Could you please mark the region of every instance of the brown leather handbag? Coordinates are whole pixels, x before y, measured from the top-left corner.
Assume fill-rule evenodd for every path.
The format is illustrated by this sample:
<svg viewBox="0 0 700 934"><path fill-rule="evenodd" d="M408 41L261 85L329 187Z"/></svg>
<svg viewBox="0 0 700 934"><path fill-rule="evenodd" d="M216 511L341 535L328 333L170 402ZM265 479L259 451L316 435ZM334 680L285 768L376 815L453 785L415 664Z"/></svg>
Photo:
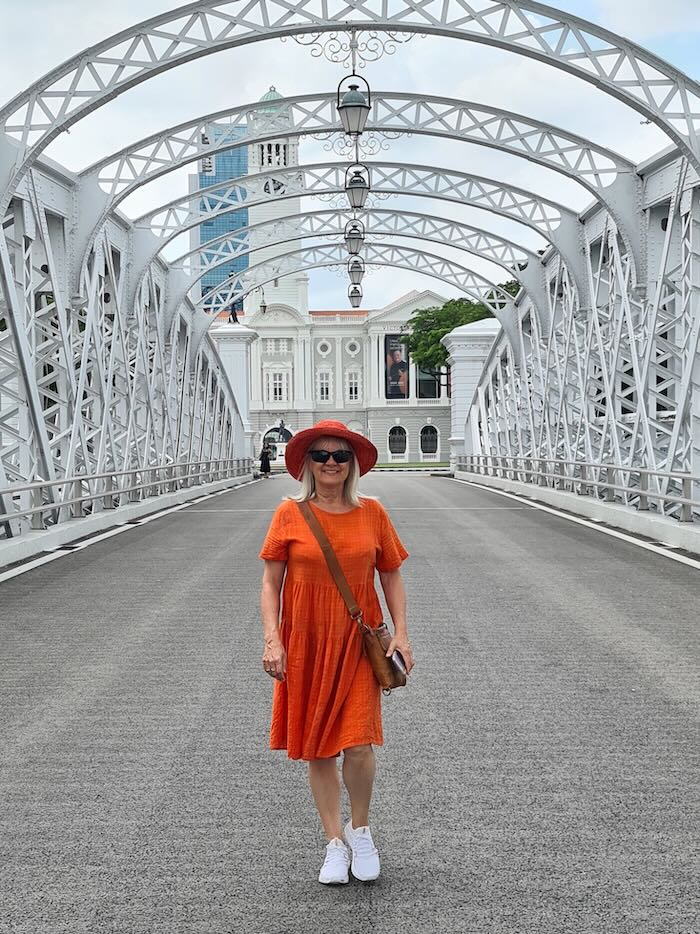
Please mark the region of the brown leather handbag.
<svg viewBox="0 0 700 934"><path fill-rule="evenodd" d="M351 619L357 623L363 640L363 650L370 663L376 678L384 693L389 693L393 689L407 685L407 673L405 664L400 652L396 651L389 658L385 654L391 642L392 636L385 622L376 628L368 627L363 620L363 614L355 599L333 549L319 522L307 502L302 502L298 504L302 515L319 543L331 573L348 609Z"/></svg>

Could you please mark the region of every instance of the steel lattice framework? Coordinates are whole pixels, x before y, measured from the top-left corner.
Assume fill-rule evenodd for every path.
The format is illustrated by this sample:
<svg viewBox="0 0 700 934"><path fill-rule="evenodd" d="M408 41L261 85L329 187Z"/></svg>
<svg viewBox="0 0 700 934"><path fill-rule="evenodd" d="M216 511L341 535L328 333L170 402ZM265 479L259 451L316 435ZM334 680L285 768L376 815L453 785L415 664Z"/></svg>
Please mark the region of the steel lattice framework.
<svg viewBox="0 0 700 934"><path fill-rule="evenodd" d="M377 209L363 211L364 220L373 238L391 236L404 237L444 244L487 259L501 266L510 276L521 265L529 262L540 263L540 257L532 251L509 240L484 230L449 219L425 214ZM296 240L318 237L341 237L347 218L347 211L331 210L292 214L250 225L206 242L206 251L200 245L173 260L173 264L180 264L190 257L198 257L200 272L191 284L193 288L206 272L260 249ZM255 235L255 248L250 245L251 233ZM290 227L295 233L289 236Z"/></svg>
<svg viewBox="0 0 700 934"><path fill-rule="evenodd" d="M0 109L0 491L11 483L118 467L162 465L198 456L231 457L242 451L244 428L233 394L206 333L210 318L187 296L186 277L162 259L162 250L173 238L219 214L272 200L303 196L333 199L344 190L344 165L322 163L215 184L129 223L114 210L136 188L205 155L202 128L225 114L210 114L135 143L59 185L40 159L54 137L122 92L181 63L257 41L302 36L315 42L339 30L435 35L491 45L550 64L595 85L659 125L679 148L645 176L623 157L562 129L480 103L389 92L376 94L369 128L377 134L422 134L476 143L520 156L572 177L593 195L596 205L582 217L537 193L445 168L372 162L372 189L378 196L405 195L476 207L532 227L549 246L543 256L494 234L428 213L372 208L367 216L384 241L368 245L369 262L421 268L489 303L505 327L487 363L466 428L484 453L623 463L700 472L699 261L700 206L695 186L700 165L700 85L650 52L595 25L530 0L395 0L349 0L333 6L322 0L205 0L162 14L97 44L55 69ZM284 127L257 123L254 104L227 110L238 146L283 135L332 135L340 131L331 94L286 99ZM336 244L314 244L262 264L253 262L246 280L229 280L216 294L222 301L281 275L344 259ZM525 286L515 302L462 263L431 251L440 246L482 256L508 269ZM328 237L341 228L341 211L312 211L299 219L300 237ZM223 262L250 250L239 238L228 237L202 247L203 265ZM274 231L255 226L256 249L278 242ZM398 246L394 236L432 244L424 250Z"/></svg>
<svg viewBox="0 0 700 934"><path fill-rule="evenodd" d="M641 465L656 471L689 471L697 474L699 441L697 432L698 394L698 355L700 327L700 214L697 188L687 188L687 161L681 160L675 167L677 175L669 203L664 201L655 211L659 220L659 271L649 297L639 297L630 287L629 259L622 250L618 233L608 217L600 237L587 244L586 263L593 300L589 308L582 307L564 264L556 261L545 268L552 326L547 334L539 329L537 316L525 312L517 319L528 378L514 380L512 342L501 337L492 350L471 411L469 429L477 435L481 453L565 461L584 461L600 464ZM654 479L657 491L666 492L669 479Z"/></svg>
<svg viewBox="0 0 700 934"><path fill-rule="evenodd" d="M180 463L200 456L215 459L232 458L244 450L243 428L236 401L210 341L201 342L202 326L191 303L183 302L175 315L165 318L164 301L166 269L153 267L142 281L136 301L128 300L121 254L106 236L97 244L84 280L85 294L69 299L64 292L65 270L59 265L65 254L64 229L38 199L32 172L29 177L30 198L7 216L0 245L4 255L2 269L13 268L8 256L21 257L7 291L12 300L1 318L12 326L0 328L0 431L1 435L0 488L34 479L56 480L66 476ZM65 499L72 493L66 488L61 495Z"/></svg>
<svg viewBox="0 0 700 934"><path fill-rule="evenodd" d="M374 92L372 115L366 130L378 134L427 135L483 145L523 157L575 179L609 210L621 229L639 270L644 268L637 218L640 180L631 161L591 141L541 121L534 121L522 114L451 99ZM100 220L95 223L95 236L113 208L144 184L199 158L283 136L323 135L339 138L334 95L317 95L276 100L276 113L265 112L261 120L259 105L250 105L217 112L144 139L84 170L83 178L96 181L109 197L104 203ZM214 122L226 120L218 139L212 144L206 130Z"/></svg>
<svg viewBox="0 0 700 934"><path fill-rule="evenodd" d="M380 32L415 32L489 44L549 63L594 84L655 121L700 165L698 126L700 119L700 87L685 75L645 49L591 23L530 0L445 0L428 4L419 0L400 0L390 5L384 0L348 0L333 7L324 0L298 0L293 4L279 0L255 0L245 3L210 1L189 4L123 31L59 66L7 104L0 112L0 121L6 134L19 140L26 149L24 159L14 170L10 184L57 134L120 93L167 69L222 50L270 38L331 32L352 27Z"/></svg>

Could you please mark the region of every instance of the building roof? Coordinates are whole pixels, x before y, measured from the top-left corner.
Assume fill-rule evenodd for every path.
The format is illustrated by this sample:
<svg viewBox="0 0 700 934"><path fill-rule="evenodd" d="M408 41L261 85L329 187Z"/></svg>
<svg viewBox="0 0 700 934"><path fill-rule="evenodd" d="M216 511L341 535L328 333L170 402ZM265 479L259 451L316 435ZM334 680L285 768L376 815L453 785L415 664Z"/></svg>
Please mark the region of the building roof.
<svg viewBox="0 0 700 934"><path fill-rule="evenodd" d="M340 314L354 316L365 316L369 313L367 310L357 309L336 309L334 310L310 310L309 314L313 316L336 315Z"/></svg>
<svg viewBox="0 0 700 934"><path fill-rule="evenodd" d="M275 102L283 100L282 96L273 85L269 90L262 95L259 102L267 104L267 106L255 108L257 112L268 113L276 113L281 109L280 105Z"/></svg>

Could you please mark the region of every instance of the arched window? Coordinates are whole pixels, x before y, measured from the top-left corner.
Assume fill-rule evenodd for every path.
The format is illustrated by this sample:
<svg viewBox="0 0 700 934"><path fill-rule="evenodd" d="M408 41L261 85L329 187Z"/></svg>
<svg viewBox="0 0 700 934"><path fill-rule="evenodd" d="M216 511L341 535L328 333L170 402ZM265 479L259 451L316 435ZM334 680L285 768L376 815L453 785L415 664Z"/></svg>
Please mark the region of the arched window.
<svg viewBox="0 0 700 934"><path fill-rule="evenodd" d="M405 429L400 426L393 426L389 432L389 452L393 455L401 455L406 452L407 442L407 437Z"/></svg>
<svg viewBox="0 0 700 934"><path fill-rule="evenodd" d="M421 429L420 436L420 449L422 454L436 454L438 450L438 432L434 425L426 425Z"/></svg>
<svg viewBox="0 0 700 934"><path fill-rule="evenodd" d="M275 427L270 429L264 434L263 443L268 443L272 444L277 443L281 443L285 444L291 440L292 434L289 430L284 427Z"/></svg>

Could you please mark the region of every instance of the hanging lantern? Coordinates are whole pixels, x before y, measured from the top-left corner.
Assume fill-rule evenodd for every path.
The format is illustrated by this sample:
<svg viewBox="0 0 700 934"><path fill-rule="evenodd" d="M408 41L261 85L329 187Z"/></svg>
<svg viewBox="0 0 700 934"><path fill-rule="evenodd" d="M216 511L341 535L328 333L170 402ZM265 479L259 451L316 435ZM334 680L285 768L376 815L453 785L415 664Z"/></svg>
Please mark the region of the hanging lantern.
<svg viewBox="0 0 700 934"><path fill-rule="evenodd" d="M365 228L361 221L354 219L346 224L344 235L345 242L348 252L352 255L357 255L360 251L363 245L365 236Z"/></svg>
<svg viewBox="0 0 700 934"><path fill-rule="evenodd" d="M369 169L361 163L357 163L348 167L345 178L345 189L351 208L354 210L362 209L367 199L370 189L370 176Z"/></svg>
<svg viewBox="0 0 700 934"><path fill-rule="evenodd" d="M365 265L363 260L358 256L354 256L348 263L348 272L350 280L353 285L360 285L365 272Z"/></svg>
<svg viewBox="0 0 700 934"><path fill-rule="evenodd" d="M349 135L359 136L364 130L371 106L371 97L369 85L365 79L354 74L341 80L337 92L337 108L345 133ZM365 85L365 89L360 89L360 81ZM347 82L347 88L342 88Z"/></svg>
<svg viewBox="0 0 700 934"><path fill-rule="evenodd" d="M264 315L267 310L267 304L265 300L264 289L260 286L260 290L262 294L260 303L259 308L260 313Z"/></svg>
<svg viewBox="0 0 700 934"><path fill-rule="evenodd" d="M348 289L348 296L352 307L357 308L360 306L363 295L362 288L358 285L351 285Z"/></svg>

